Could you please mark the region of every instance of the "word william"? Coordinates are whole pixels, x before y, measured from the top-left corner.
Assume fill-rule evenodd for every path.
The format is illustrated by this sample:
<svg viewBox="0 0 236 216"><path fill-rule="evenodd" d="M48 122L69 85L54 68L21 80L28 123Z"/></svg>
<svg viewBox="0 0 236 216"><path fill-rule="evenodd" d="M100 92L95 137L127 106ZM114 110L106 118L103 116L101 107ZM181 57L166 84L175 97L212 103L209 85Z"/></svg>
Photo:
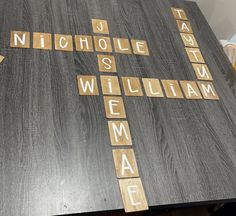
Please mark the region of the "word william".
<svg viewBox="0 0 236 216"><path fill-rule="evenodd" d="M94 50L98 52L105 52L109 53L113 52L111 37L99 36L79 35L75 35L74 38L75 46L75 50L79 52L93 52ZM113 46L116 53L128 54L145 55L149 55L148 47L146 41L140 40L129 40L125 38L113 38ZM30 48L30 32L15 31L11 31L11 35L10 44L11 47L22 48ZM52 34L46 33L33 32L33 48L35 49L52 50ZM72 35L54 34L54 44L55 50L64 51L74 51Z"/></svg>
<svg viewBox="0 0 236 216"><path fill-rule="evenodd" d="M152 97L163 98L165 93L166 97L169 98L184 99L184 95L186 99L201 99L218 100L219 98L213 85L211 82L199 81L191 81L183 80L179 81L175 80L161 80L154 78L142 78L142 84L142 85L138 77L121 77L120 81L123 86L124 94L127 96L144 96L145 91L146 97ZM99 95L99 93L96 76L78 75L77 77L79 93L81 95ZM117 95L117 96L121 95L121 91L118 77L102 75L100 78L102 90L102 95ZM142 87L143 84L144 92Z"/></svg>

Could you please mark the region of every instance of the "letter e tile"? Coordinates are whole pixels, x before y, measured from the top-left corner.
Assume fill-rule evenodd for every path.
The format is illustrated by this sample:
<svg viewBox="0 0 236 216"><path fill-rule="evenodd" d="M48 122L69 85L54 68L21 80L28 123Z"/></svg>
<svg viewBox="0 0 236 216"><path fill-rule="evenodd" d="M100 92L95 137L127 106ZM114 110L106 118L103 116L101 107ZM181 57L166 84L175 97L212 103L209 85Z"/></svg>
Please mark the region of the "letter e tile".
<svg viewBox="0 0 236 216"><path fill-rule="evenodd" d="M104 96L104 100L106 115L107 118L126 118L126 115L123 101L122 97Z"/></svg>
<svg viewBox="0 0 236 216"><path fill-rule="evenodd" d="M130 212L134 212L148 210L148 205L143 187L142 183L140 178L132 178L130 179L119 179L119 184L123 202L125 211L126 213Z"/></svg>
<svg viewBox="0 0 236 216"><path fill-rule="evenodd" d="M189 21L176 20L179 31L183 33L191 33L192 35L193 31L191 25Z"/></svg>
<svg viewBox="0 0 236 216"><path fill-rule="evenodd" d="M143 40L131 40L132 47L133 49L133 53L137 55L144 55L148 56L149 54L149 50L147 44L147 42Z"/></svg>

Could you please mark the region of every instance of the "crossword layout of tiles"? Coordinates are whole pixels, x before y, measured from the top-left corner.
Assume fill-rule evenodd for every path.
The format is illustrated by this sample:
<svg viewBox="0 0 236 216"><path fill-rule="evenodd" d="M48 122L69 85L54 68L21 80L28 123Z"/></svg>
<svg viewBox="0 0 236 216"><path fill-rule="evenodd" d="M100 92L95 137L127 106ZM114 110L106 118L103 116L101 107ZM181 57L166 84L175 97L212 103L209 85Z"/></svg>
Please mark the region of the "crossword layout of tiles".
<svg viewBox="0 0 236 216"><path fill-rule="evenodd" d="M74 35L75 49L78 52L97 52L97 56L98 68L100 76L90 75L77 75L77 83L79 95L84 96L96 96L100 94L98 87L98 81L100 80L102 89L101 90L103 97L105 109L105 115L107 119L108 129L114 162L115 170L124 206L125 212L143 211L149 209L148 204L143 187L134 153L131 133L127 119L125 108L121 91L120 83L122 84L124 95L130 97L145 97L178 99L197 100L219 100L218 94L212 83L213 79L210 71L202 55L191 26L184 10L180 8L171 8L174 17L188 57L196 75L196 81L192 80L161 80L157 78L123 77L118 77L118 72L114 55L112 55L114 46L114 52L128 55L132 54L144 56L149 56L150 54L147 42L144 40L140 40L121 38L109 38L109 27L106 20L92 19L93 36L87 35ZM30 48L30 32L11 31L10 47L15 48ZM52 50L52 34L47 33L33 32L33 49ZM74 51L72 35L54 34L54 41L55 50L62 51Z"/></svg>

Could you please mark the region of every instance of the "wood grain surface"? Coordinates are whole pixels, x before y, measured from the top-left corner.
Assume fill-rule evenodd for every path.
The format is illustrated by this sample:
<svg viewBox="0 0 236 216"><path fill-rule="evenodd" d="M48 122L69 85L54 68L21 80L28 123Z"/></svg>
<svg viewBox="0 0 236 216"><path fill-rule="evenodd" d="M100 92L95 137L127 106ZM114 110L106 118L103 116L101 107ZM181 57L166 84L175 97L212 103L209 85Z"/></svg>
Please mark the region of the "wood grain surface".
<svg viewBox="0 0 236 216"><path fill-rule="evenodd" d="M96 53L90 52L69 52L32 49L32 39L30 49L10 48L10 30L72 35L93 35L91 19L103 19L108 21L110 37L146 40L149 47L149 56L126 55L115 53L118 76L124 76L173 80L196 80L196 75L187 55L175 20L171 11L171 6L183 8L190 22L196 39L213 78L213 83L220 98L218 101L177 99L138 97L123 97L132 137L132 143L149 207L157 207L165 205L189 205L200 202L225 202L236 199L236 76L219 43L196 4L191 2L185 3L181 0L39 0L0 0L0 54L6 58L0 65L0 215L9 216L31 216L54 215L122 209L123 207L114 165L100 82L98 84L100 96L79 96L76 75L99 75Z"/></svg>

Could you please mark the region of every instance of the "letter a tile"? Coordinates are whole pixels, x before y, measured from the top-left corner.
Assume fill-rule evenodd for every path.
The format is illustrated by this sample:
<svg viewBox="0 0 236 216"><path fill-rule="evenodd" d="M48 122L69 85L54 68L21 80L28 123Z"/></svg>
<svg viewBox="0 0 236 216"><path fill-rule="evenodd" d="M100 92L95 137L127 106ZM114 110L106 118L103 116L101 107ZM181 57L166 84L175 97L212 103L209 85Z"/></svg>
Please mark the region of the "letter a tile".
<svg viewBox="0 0 236 216"><path fill-rule="evenodd" d="M111 150L113 151L113 155L115 166L115 167L117 178L126 178L139 177L138 169L134 153L133 149L114 149L116 150Z"/></svg>
<svg viewBox="0 0 236 216"><path fill-rule="evenodd" d="M192 35L193 31L191 25L189 21L176 20L177 22L178 28L180 32L185 33L191 33Z"/></svg>
<svg viewBox="0 0 236 216"><path fill-rule="evenodd" d="M202 99L202 97L197 85L195 81L180 81L180 83L186 98L189 99Z"/></svg>

